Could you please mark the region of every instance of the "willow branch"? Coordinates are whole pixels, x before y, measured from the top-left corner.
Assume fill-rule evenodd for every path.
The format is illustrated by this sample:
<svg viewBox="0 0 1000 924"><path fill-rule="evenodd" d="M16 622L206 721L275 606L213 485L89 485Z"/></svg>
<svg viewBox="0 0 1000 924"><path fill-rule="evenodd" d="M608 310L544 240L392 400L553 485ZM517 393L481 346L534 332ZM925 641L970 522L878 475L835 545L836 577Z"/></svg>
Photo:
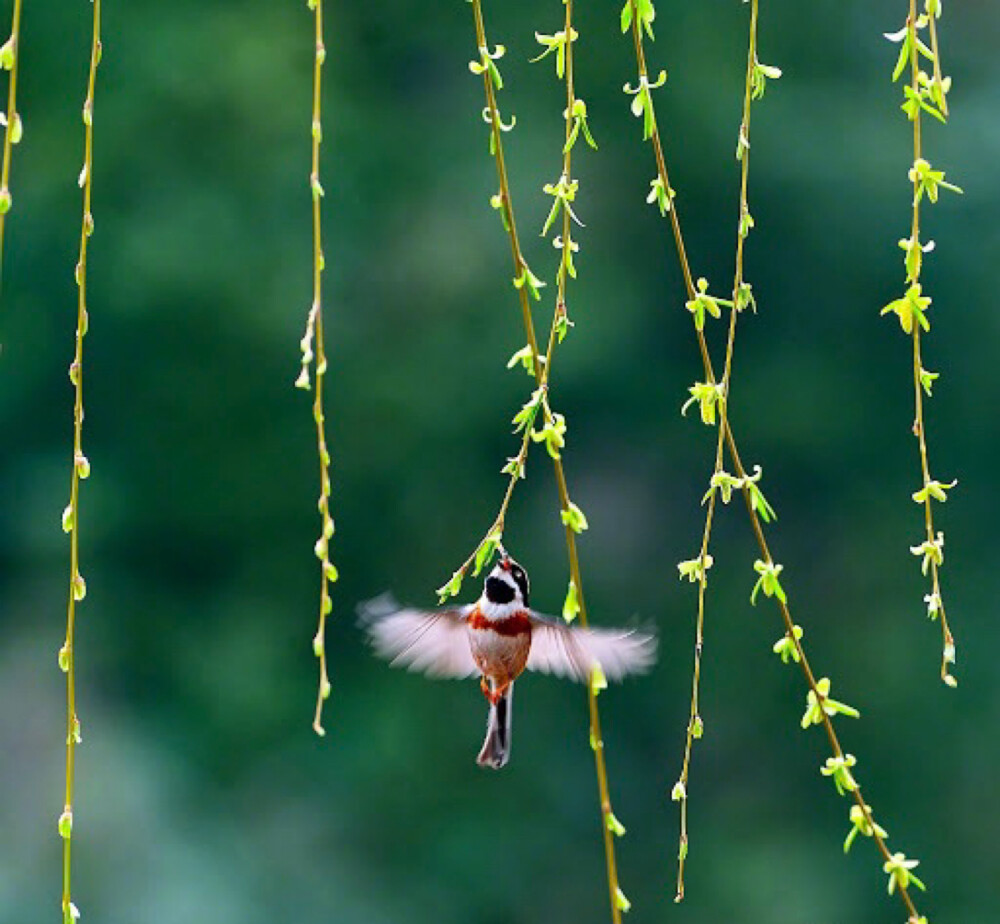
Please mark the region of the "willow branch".
<svg viewBox="0 0 1000 924"><path fill-rule="evenodd" d="M324 379L327 369L323 330L322 277L325 261L322 245L322 226L321 205L324 192L320 179L320 151L322 140L322 69L326 56L323 27L323 0L308 0L308 8L314 12L315 40L313 78L311 134L311 167L309 181L312 205L312 258L313 298L301 344L302 367L295 386L307 390L311 387L310 370L315 374L313 413L316 434L320 489L318 504L321 522L321 533L313 548L320 563L320 598L318 626L311 645L319 664L319 680L312 728L318 736L324 736L323 707L331 692L325 643L326 621L333 608L329 585L338 579L338 572L329 555L329 543L336 528L330 512L330 459L325 432L324 397Z"/></svg>
<svg viewBox="0 0 1000 924"><path fill-rule="evenodd" d="M756 508L747 472L742 462L727 413L720 421L719 426L741 485L753 533L763 559L768 564L775 563ZM827 695L820 688L795 628L787 602L775 597L788 640L793 647L806 684L815 701L821 705L827 700ZM684 243L677 207L673 203L669 213L678 256L689 297L693 299L696 293ZM874 820L869 806L864 800L860 786L855 785L851 795L870 830L877 849L887 863L892 859L885 840ZM635 0L629 0L632 8L631 33L640 76L645 77L647 73L638 9ZM653 116L651 136L658 176L668 195L671 189L659 129ZM821 723L827 738L830 750L835 759L844 760L845 754L829 715L821 708ZM717 381L703 331L696 328L696 335L706 380L714 385ZM914 924L918 921L918 913L907 885L900 883L897 890ZM727 370L731 360L732 332L727 345ZM741 177L741 199L745 192L745 172ZM737 279L741 271L738 264Z"/></svg>
<svg viewBox="0 0 1000 924"><path fill-rule="evenodd" d="M93 173L93 127L96 75L101 56L101 0L93 0L92 37L87 91L82 113L85 132L83 166L79 176L83 199L79 254L75 275L78 288L77 321L74 358L69 369L69 376L74 387L73 454L70 501L63 514L63 527L70 535L70 577L65 641L59 653L59 665L66 675L66 739L64 808L57 827L63 839L63 878L61 907L65 924L73 924L80 914L72 900L72 837L74 802L75 748L82 740L76 701L76 656L75 649L76 605L86 596L86 584L79 565L79 510L80 482L90 475L90 464L82 449L82 432L84 416L83 375L84 341L88 328L87 279L88 242L95 228L91 208Z"/></svg>
<svg viewBox="0 0 1000 924"><path fill-rule="evenodd" d="M491 145L497 169L500 202L510 245L515 277L523 278L528 271L519 240L503 149L501 119L497 104L494 83L486 62L489 52L483 17L481 0L472 0L477 44L480 51L486 104L491 130ZM529 286L523 284L518 287L519 303L534 376L545 396L560 324L566 317L566 287L569 274L567 261L571 258L571 230L569 209L563 209L563 256L560 266L556 304L545 353L540 351L531 311ZM601 810L611 915L614 924L620 924L622 907L627 904L619 887L613 835L609 822L613 817L598 707L593 684L588 684L590 739L594 752ZM553 462L565 532L571 579L576 588L581 622L586 627L588 620L575 532L568 521L571 501L561 455L555 454ZM565 0L565 47L566 125L562 175L568 181L571 175L572 155L571 138L574 108L572 0ZM518 475L516 466L497 523L501 525ZM542 412L547 423L553 421L547 398L542 399ZM527 453L528 437L526 433L519 459Z"/></svg>
<svg viewBox="0 0 1000 924"><path fill-rule="evenodd" d="M940 546L943 542L935 528L933 512L934 498L928 488L932 480L926 437L923 385L921 379L923 368L921 352L921 323L912 323L912 349L914 408L913 433L917 439L922 480L925 535L927 543ZM948 623L940 578L941 564L937 557L930 557L928 561L931 581L931 603L942 632L942 655L940 673L942 681L953 688L958 682L949 669L955 662L955 642ZM910 39L910 86L914 99L919 95L918 75L919 71L916 0L910 0L907 27ZM918 195L919 174L913 169L913 199L910 248L921 248L920 229L922 195ZM913 156L915 166L922 158L922 110L918 105L913 115ZM931 14L929 21L935 80L939 87L943 85L935 19ZM942 113L947 115L946 94L942 92L939 98ZM913 281L919 279L919 265Z"/></svg>
<svg viewBox="0 0 1000 924"><path fill-rule="evenodd" d="M19 140L22 130L21 118L17 108L17 80L20 55L20 26L22 7L22 0L14 0L12 18L11 34L0 53L4 67L8 68L10 73L3 147L2 169L0 167L0 278L2 278L2 264L6 217L12 205L12 196L10 190L10 179L12 152L12 146Z"/></svg>

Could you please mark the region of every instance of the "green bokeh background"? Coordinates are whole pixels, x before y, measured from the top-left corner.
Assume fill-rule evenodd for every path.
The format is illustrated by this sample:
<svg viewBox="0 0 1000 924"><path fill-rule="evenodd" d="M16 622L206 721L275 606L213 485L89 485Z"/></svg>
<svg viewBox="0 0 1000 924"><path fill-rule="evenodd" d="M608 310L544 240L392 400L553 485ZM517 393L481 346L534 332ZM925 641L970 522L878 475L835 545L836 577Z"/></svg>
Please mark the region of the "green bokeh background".
<svg viewBox="0 0 1000 924"><path fill-rule="evenodd" d="M308 145L311 22L304 3L108 2L97 105L85 444L94 472L82 495L82 565L90 589L78 625L80 748L74 845L75 899L87 922L503 924L607 920L596 790L582 690L541 676L519 683L513 764L497 776L474 766L485 710L474 683L433 683L388 669L368 654L352 617L356 602L389 589L423 606L489 526L504 485L498 470L515 446L508 423L531 384L503 363L523 341L486 145L469 7L463 3L329 4L324 144L330 438L334 460L335 558L341 569L330 636L333 687L325 741L313 736L316 477L309 399L292 388L310 292ZM947 71L955 78L949 127L928 126L927 155L967 190L926 211L925 230L940 242L924 273L933 304L925 363L943 373L928 413L934 475L962 482L938 517L947 534L946 595L960 650L956 693L938 683L939 633L923 614L924 583L907 547L920 539L908 341L877 310L902 290L900 239L908 232L910 140L882 31L899 27L906 3L770 0L762 4L760 58L786 71L754 113L747 273L761 309L739 328L732 413L746 462L764 466L767 495L781 513L772 541L816 667L864 717L838 722L892 846L918 858L931 891L920 903L933 922L995 923L999 861L996 501L998 323L995 276L1000 247L998 11L992 3L947 4L942 37ZM657 625L662 655L654 672L601 696L615 810L629 830L617 849L632 921L879 924L904 920L868 841L842 857L848 805L819 774L824 736L799 730L803 682L769 652L781 629L771 605L749 606L755 548L740 504L724 510L716 531L704 670L705 735L693 758L688 901L672 905L677 818L668 794L681 765L696 594L677 580L676 562L696 554L715 433L677 412L700 369L668 227L644 201L654 168L620 86L635 74L615 3L578 4L577 77L601 150L578 155L581 254L569 304L577 326L558 353L552 399L571 424L565 457L572 493L591 521L580 547L593 620L607 625L635 618ZM69 484L73 339L83 97L91 7L26 3L21 49L23 142L15 151L0 320L0 924L58 920L64 688L55 660L63 635L69 544L58 526ZM656 100L694 269L721 291L731 278L736 219L736 145L748 9L738 2L660 2L649 66L671 72ZM529 67L534 32L560 29L561 3L490 3L489 37L508 46L502 107L519 120L507 143L518 216L532 268L551 280L557 253L536 234L548 206L540 186L558 175L563 102L549 62ZM550 466L537 449L509 517L508 546L530 569L537 606L558 609L568 576Z"/></svg>

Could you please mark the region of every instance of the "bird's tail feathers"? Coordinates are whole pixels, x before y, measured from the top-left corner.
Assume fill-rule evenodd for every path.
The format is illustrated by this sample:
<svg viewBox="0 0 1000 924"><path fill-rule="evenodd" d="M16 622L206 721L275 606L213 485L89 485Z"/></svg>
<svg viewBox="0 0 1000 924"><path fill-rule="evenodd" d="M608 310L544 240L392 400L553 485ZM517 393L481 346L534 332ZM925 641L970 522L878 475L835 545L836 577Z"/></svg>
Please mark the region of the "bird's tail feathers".
<svg viewBox="0 0 1000 924"><path fill-rule="evenodd" d="M511 684L495 704L491 704L489 709L487 731L483 746L477 758L477 762L480 766L499 769L507 763L510 757L511 739L511 713L513 684Z"/></svg>

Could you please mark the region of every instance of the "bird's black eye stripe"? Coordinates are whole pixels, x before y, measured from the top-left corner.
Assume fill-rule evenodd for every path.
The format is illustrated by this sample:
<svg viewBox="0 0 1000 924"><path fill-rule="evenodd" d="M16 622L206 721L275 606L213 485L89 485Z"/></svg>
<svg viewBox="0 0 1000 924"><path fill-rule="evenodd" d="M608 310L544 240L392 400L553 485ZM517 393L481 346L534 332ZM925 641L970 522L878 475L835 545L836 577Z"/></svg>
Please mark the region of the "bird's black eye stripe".
<svg viewBox="0 0 1000 924"><path fill-rule="evenodd" d="M529 603L529 585L527 576L523 569L516 565L512 567L511 574L514 580L521 592L521 597L526 607Z"/></svg>

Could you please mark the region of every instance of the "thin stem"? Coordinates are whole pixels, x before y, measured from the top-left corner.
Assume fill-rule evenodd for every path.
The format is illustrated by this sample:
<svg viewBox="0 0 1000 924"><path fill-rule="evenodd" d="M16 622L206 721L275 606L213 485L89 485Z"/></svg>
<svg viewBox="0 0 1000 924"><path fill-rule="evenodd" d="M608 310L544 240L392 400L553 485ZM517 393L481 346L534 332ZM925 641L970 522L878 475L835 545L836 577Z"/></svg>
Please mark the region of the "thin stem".
<svg viewBox="0 0 1000 924"><path fill-rule="evenodd" d="M544 395L551 369L560 320L566 317L566 290L570 253L570 217L568 209L563 208L563 255L560 266L555 310L544 357L540 354L526 284L518 289L520 306L535 377ZM613 815L596 694L592 684L588 684L588 703L591 741L594 751L599 793L611 914L613 924L621 924L620 894L613 834L607 820ZM483 80L487 106L491 124L492 144L500 189L501 206L504 210L515 275L527 271L518 237L504 155L499 114L493 82L488 69L484 67ZM572 129L575 94L573 78L572 0L565 0L565 37L566 128L562 172L568 182L570 176L572 146L569 142ZM576 586L582 626L589 625L575 533L567 522L565 532L571 579ZM562 459L558 456L553 459L561 512L571 510L571 501ZM485 67L488 50L481 0L472 0L477 44ZM502 524L518 475L516 466L495 525ZM518 459L523 463L529 445L530 433L526 433ZM548 422L553 418L546 398L542 400L542 412Z"/></svg>
<svg viewBox="0 0 1000 924"><path fill-rule="evenodd" d="M19 40L22 0L14 0L11 32L9 41L13 57L10 73L6 116L7 123L4 135L2 168L0 168L0 278L2 278L2 263L6 216L11 206L11 196L9 188L12 148L15 131L19 130L19 115L16 107L18 66L20 57Z"/></svg>
<svg viewBox="0 0 1000 924"><path fill-rule="evenodd" d="M929 29L933 59L934 80L938 87L943 87L943 77L936 25L936 15L928 13ZM941 92L939 100L941 113L947 118L949 114L946 93ZM911 4L911 16L915 12Z"/></svg>
<svg viewBox="0 0 1000 924"><path fill-rule="evenodd" d="M752 0L742 119L739 136L739 147L741 168L738 223L733 293L719 406L720 418L712 480L724 470L724 437L728 430L728 414L735 335L740 304L739 295L744 281L743 270L744 245L747 231L745 223L748 216L748 181L750 150L749 139L754 70L757 64L757 42L758 0ZM684 896L684 872L689 843L687 820L689 769L694 740L700 732L699 689L704 638L705 605L710 540L718 491L713 488L709 500L701 544L699 580L691 703L680 782L680 826L676 902L682 901Z"/></svg>
<svg viewBox="0 0 1000 924"><path fill-rule="evenodd" d="M821 693L801 642L796 636L790 610L786 603L775 597L785 629L787 637L791 639L798 654L798 662L808 686L820 703L827 697ZM769 548L758 513L753 507L749 490L744 488L744 496L753 532L764 560L770 563L774 561ZM884 838L878 833L869 807L863 798L859 784L851 794L873 831L873 839L884 860L888 861L891 856ZM822 724L834 757L843 758L845 754L830 718L824 711L822 715ZM919 915L907 886L899 884L900 896L915 923ZM739 477L745 478L746 474L730 433L727 440Z"/></svg>
<svg viewBox="0 0 1000 924"><path fill-rule="evenodd" d="M324 736L323 707L331 692L325 640L327 618L332 609L329 583L337 580L338 573L329 556L329 543L335 529L330 510L330 456L326 442L323 387L327 366L324 342L322 300L322 275L325 264L322 242L321 202L324 194L320 179L320 150L322 139L322 69L326 56L323 27L323 0L309 0L309 8L314 11L315 41L312 102L310 187L312 203L313 259L313 299L302 344L302 371L296 385L309 389L309 364L314 358L315 387L313 403L313 414L316 432L320 482L318 505L321 521L321 533L315 545L315 553L320 562L321 575L318 626L313 639L313 651L319 662L319 680L312 728L318 736Z"/></svg>
<svg viewBox="0 0 1000 924"><path fill-rule="evenodd" d="M670 220L680 266L689 298L695 298L695 288L693 276L688 259L676 203L671 201L671 207L669 212ZM630 0L633 12L631 23L631 32L639 77L648 79L648 70L645 56L643 39L636 0ZM658 175L668 195L671 188L665 158L657 124L654 117L651 140L654 151Z"/></svg>
<svg viewBox="0 0 1000 924"><path fill-rule="evenodd" d="M484 70L483 79L487 105L491 120L492 143L500 190L501 203L507 218L508 234L515 274L520 274L528 268L523 256L517 231L503 147L500 125L500 117L493 84L488 70ZM528 289L526 285L518 289L522 318L534 365L536 381L541 379L538 344L530 306ZM481 54L484 58L488 48L480 0L472 0L477 43Z"/></svg>
<svg viewBox="0 0 1000 924"><path fill-rule="evenodd" d="M63 525L70 535L70 581L68 597L66 638L58 660L66 675L66 698L67 704L64 808L59 827L63 840L63 870L62 909L65 923L72 924L78 913L72 902L71 883L73 796L76 745L81 741L80 725L76 704L75 628L77 602L85 598L86 586L79 567L79 505L80 481L90 475L90 464L82 450L82 431L84 416L83 381L83 349L88 327L87 288L87 267L88 243L95 227L91 209L93 173L93 123L96 77L101 55L101 0L94 0L91 49L87 91L82 114L85 130L84 161L80 177L83 195L79 256L75 274L78 287L78 307L74 357L69 373L74 389L73 461L70 502L64 514Z"/></svg>
<svg viewBox="0 0 1000 924"><path fill-rule="evenodd" d="M753 533L764 561L770 564L774 562L759 515L754 506L746 471L739 454L733 430L727 415L723 415L719 425L738 477L742 483L742 489ZM796 636L789 606L775 596L787 637L792 640L806 684L818 703L822 703L826 698L819 687L800 641ZM689 297L693 299L695 292L690 268L684 245L676 204L671 202L670 216L678 256ZM885 861L890 860L891 856L883 836L879 834L870 810L858 786L851 794L871 829L876 846ZM639 74L644 77L647 73L636 0L628 0L632 5L632 34ZM654 116L651 135L658 175L669 195L670 187L659 130ZM844 752L829 716L821 709L821 721L832 753L835 758L844 758ZM703 364L706 381L713 384L717 381L703 331L696 328L696 335ZM898 883L898 892L911 917L912 922L916 924L918 913L907 886Z"/></svg>
<svg viewBox="0 0 1000 924"><path fill-rule="evenodd" d="M912 330L914 403L915 415L912 430L918 442L924 497L923 503L926 538L928 542L935 543L936 533L933 518L933 498L926 489L932 480L926 441L923 402L921 342L921 328L919 323L913 323ZM939 562L932 558L930 562L931 590L942 632L942 657L940 675L943 682L953 687L958 684L949 670L949 666L955 662L955 642L948 623L941 587ZM910 0L907 24L910 42L910 85L915 98L918 91L917 9L915 0ZM921 198L916 194L920 178L914 173L914 189L910 247L920 248ZM913 155L915 164L922 156L922 123L920 106L916 106L913 116ZM929 15L931 46L934 57L935 79L940 87L941 71L934 15ZM942 92L939 98L942 103L941 110L946 114L946 95ZM919 270L912 282L919 280Z"/></svg>
<svg viewBox="0 0 1000 924"><path fill-rule="evenodd" d="M612 920L617 924L621 921L620 892L613 832L608 822L613 815L596 691L592 683L587 685L590 725L590 739L593 743L595 766L598 783L610 905ZM574 118L575 90L574 83L573 0L565 0L565 84L566 88L565 141L562 173L568 182L571 176L572 146L570 142ZM549 371L559 312L566 310L566 291L569 274L568 269L571 258L571 214L566 206L563 210L562 257L558 278L557 306L550 335L546 366ZM576 533L569 522L565 522L564 531L572 581L576 588L581 625L588 627L588 617L577 547ZM553 459L561 512L568 512L572 506L562 459L558 456Z"/></svg>

